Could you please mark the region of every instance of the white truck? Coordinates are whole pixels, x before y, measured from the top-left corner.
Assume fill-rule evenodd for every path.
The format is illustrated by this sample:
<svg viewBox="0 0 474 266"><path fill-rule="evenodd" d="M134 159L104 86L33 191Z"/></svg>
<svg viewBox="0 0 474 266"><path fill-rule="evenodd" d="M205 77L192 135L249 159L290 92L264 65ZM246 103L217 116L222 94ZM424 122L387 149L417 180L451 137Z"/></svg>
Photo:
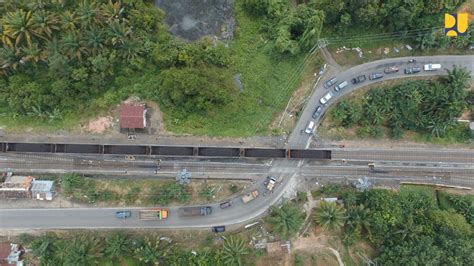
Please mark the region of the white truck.
<svg viewBox="0 0 474 266"><path fill-rule="evenodd" d="M267 191L272 192L272 191L274 188L277 181L275 177L271 176L267 176L266 185L266 187Z"/></svg>
<svg viewBox="0 0 474 266"><path fill-rule="evenodd" d="M424 66L424 70L427 71L435 71L441 69L441 64L425 64Z"/></svg>

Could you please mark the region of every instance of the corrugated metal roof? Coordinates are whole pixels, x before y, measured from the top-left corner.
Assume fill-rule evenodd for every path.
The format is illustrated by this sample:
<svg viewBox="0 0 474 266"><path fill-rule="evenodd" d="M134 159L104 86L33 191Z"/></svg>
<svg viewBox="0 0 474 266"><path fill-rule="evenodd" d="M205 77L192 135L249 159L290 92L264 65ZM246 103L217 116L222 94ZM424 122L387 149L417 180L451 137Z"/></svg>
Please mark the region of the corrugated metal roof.
<svg viewBox="0 0 474 266"><path fill-rule="evenodd" d="M121 109L120 118L120 127L123 128L143 128L146 126L146 122L144 117L145 115L145 109L143 105L122 105Z"/></svg>
<svg viewBox="0 0 474 266"><path fill-rule="evenodd" d="M52 190L53 190L54 185L54 181L44 180L36 180L32 182L32 185L31 190L33 193L38 192L49 192Z"/></svg>

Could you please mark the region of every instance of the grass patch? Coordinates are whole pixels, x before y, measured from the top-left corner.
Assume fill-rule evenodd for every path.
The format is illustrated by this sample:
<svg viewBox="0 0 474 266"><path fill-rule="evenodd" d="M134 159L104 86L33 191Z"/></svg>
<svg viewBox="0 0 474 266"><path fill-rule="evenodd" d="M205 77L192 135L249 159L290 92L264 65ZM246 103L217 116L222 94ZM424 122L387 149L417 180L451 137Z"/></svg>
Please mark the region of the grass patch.
<svg viewBox="0 0 474 266"><path fill-rule="evenodd" d="M299 79L295 79L293 83L287 84L295 71L303 62L303 55L292 57L284 57L276 55L273 51L273 43L267 40L259 32L259 25L263 22L262 18L249 16L242 9L240 4L236 4L235 10L238 26L235 39L230 45L234 64L227 70L233 75L240 73L244 89L232 102L220 108L216 108L204 116L196 116L192 115L178 121L173 115L165 113L165 121L167 129L181 133L190 133L198 135L223 136L241 136L264 135L269 134L269 125L277 113L283 109L293 91L296 87Z"/></svg>
<svg viewBox="0 0 474 266"><path fill-rule="evenodd" d="M328 48L336 62L343 66L351 66L365 63L371 61L388 58L398 57L419 56L444 55L459 55L474 54L474 50L449 48L450 49L436 48L427 49L425 50L415 49L416 46L412 38L399 38L389 39L385 36L381 37L384 33L380 28L363 28L355 26L350 29L347 34L341 35L340 31L332 29L325 29L324 38L338 38L338 40L328 46ZM347 48L354 48L358 47L362 49L363 57L359 57L357 52L353 50L336 53L337 50L344 46ZM383 53L384 48L389 48L390 52L386 54ZM410 51L406 47L407 43L414 49ZM395 47L400 52L394 52Z"/></svg>
<svg viewBox="0 0 474 266"><path fill-rule="evenodd" d="M75 175L67 175L62 179L61 192L64 197L74 202L103 205L106 206L141 206L164 205L188 203L198 204L213 201L219 201L227 199L241 192L244 182L214 181L194 181L185 186L181 186L172 181L151 179L99 179L85 178ZM228 189L229 185L234 185L237 189L232 191ZM207 197L202 197L204 190Z"/></svg>
<svg viewBox="0 0 474 266"><path fill-rule="evenodd" d="M417 195L423 194L427 196L430 200L432 200L435 205L437 205L436 195L436 191L433 187L418 185L401 185L400 190L400 194L419 194Z"/></svg>

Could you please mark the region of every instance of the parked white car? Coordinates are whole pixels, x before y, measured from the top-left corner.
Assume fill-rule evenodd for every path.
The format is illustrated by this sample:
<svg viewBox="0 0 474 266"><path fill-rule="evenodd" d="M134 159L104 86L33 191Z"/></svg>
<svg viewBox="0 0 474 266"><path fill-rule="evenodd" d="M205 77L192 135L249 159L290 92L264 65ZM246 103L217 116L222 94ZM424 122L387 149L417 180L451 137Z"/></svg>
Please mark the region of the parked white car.
<svg viewBox="0 0 474 266"><path fill-rule="evenodd" d="M324 105L325 104L330 100L333 96L334 95L332 91L329 92L324 96L320 99L320 103Z"/></svg>

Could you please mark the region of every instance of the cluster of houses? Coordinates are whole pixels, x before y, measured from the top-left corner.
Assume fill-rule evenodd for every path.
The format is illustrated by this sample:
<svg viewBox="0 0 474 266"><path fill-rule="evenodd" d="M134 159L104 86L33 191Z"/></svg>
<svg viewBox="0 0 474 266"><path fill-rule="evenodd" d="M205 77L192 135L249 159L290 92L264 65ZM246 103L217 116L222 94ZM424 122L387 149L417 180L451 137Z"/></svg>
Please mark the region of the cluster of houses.
<svg viewBox="0 0 474 266"><path fill-rule="evenodd" d="M0 185L0 199L13 199L30 198L38 200L52 200L55 194L55 188L54 181L46 180L37 180L31 176L19 176L9 173L2 176L3 181Z"/></svg>

